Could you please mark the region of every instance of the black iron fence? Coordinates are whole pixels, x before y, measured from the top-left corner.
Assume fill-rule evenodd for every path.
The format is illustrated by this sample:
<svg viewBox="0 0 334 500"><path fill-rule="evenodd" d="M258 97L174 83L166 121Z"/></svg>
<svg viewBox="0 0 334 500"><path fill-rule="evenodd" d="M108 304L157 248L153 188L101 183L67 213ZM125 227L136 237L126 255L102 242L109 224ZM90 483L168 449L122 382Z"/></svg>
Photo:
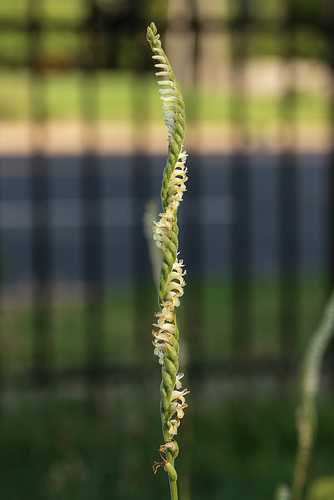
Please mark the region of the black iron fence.
<svg viewBox="0 0 334 500"><path fill-rule="evenodd" d="M150 345L150 330L156 301L142 219L147 200L158 195L164 155L158 123L152 119L151 77L153 69L145 39L146 26L154 17L166 43L166 49L185 90L188 118L189 182L181 217L181 251L189 274L183 308L184 362L192 375L225 373L231 375L274 374L281 377L296 369L306 341L316 323L333 278L334 232L332 114L333 92L333 10L331 2L271 2L249 1L213 2L209 8L205 2L167 2L163 9L152 2L26 0L15 3L4 1L0 7L1 47L0 147L1 303L1 374L3 386L56 385L65 380L87 381L89 387L103 381L138 377L138 371L149 374L153 364Z"/></svg>

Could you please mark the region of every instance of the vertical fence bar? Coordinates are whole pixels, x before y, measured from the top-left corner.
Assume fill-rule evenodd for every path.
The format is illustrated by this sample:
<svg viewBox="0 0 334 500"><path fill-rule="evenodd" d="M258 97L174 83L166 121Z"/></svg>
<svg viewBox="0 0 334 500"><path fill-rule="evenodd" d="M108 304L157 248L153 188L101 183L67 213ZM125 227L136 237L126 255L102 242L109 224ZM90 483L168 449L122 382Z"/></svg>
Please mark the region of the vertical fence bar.
<svg viewBox="0 0 334 500"><path fill-rule="evenodd" d="M329 256L328 260L329 264L329 285L331 289L334 282L334 91L332 91L332 98L330 118L331 122L331 137L332 141L329 162L329 181L328 185L329 195L329 204L331 217L329 217L330 224L329 231ZM332 80L334 83L334 4L328 1L326 12L324 27L327 37L329 59L329 63L331 72Z"/></svg>
<svg viewBox="0 0 334 500"><path fill-rule="evenodd" d="M234 21L233 29L231 33L232 81L233 87L232 91L231 118L234 149L231 157L230 176L231 191L235 198L237 214L235 223L231 225L231 265L232 287L231 293L232 303L232 344L235 356L244 358L249 355L252 347L251 289L251 271L250 266L251 258L250 253L251 249L250 194L249 163L246 150L247 144L247 102L245 92L244 72L247 55L247 47L249 23L249 2L244 0L238 0L238 13Z"/></svg>
<svg viewBox="0 0 334 500"><path fill-rule="evenodd" d="M185 148L189 154L187 161L188 179L186 184L187 190L180 208L180 222L184 221L180 229L180 256L185 264L186 274L185 278L187 284L183 300L184 308L184 318L180 325L181 330L180 341L180 369L190 381L185 383L191 390L191 409L182 432L182 446L186 457L179 483L180 497L188 500L192 496L190 480L192 439L201 423L197 417L203 406L203 397L207 386L206 379L208 364L207 346L205 341L204 300L204 278L203 274L204 262L204 230L202 222L203 204L203 172L205 163L209 161L199 149L201 142L199 102L200 90L200 45L205 19L200 17L199 4L196 0L191 0L187 3L189 7L188 30L187 37L191 44L190 49L190 77L187 83L191 85L195 98L188 102L185 94L186 129L185 134ZM187 127L192 128L195 140L189 150L187 144L188 138ZM173 23L180 36L182 32L176 15ZM186 66L186 60L181 63Z"/></svg>
<svg viewBox="0 0 334 500"><path fill-rule="evenodd" d="M45 121L46 117L45 86L44 78L41 73L42 68L38 69L38 52L42 34L42 28L41 9L44 4L35 0L29 0L29 46L31 74L30 88L31 92L32 143L33 151L30 161L31 200L32 222L32 264L33 286L33 327L34 331L33 374L34 382L39 386L44 386L50 383L53 377L52 371L53 349L51 314L51 258L50 235L49 189L48 164L44 149L45 141Z"/></svg>
<svg viewBox="0 0 334 500"><path fill-rule="evenodd" d="M331 107L330 119L331 121L331 149L329 159L328 191L329 203L329 217L328 238L329 242L328 247L328 283L330 292L332 291L334 284L334 2L327 2L325 13L323 29L326 33L327 37L329 60L329 64L331 72L332 84ZM330 370L330 378L331 388L334 388L334 344L332 340L329 348L331 361Z"/></svg>
<svg viewBox="0 0 334 500"><path fill-rule="evenodd" d="M133 299L135 334L136 365L144 366L148 366L146 361L152 362L152 352L150 346L151 337L150 335L151 325L153 318L153 310L157 310L158 305L153 283L151 264L149 261L147 241L144 236L143 219L143 215L145 211L145 206L150 196L149 170L150 164L147 154L143 151L137 150L132 158L131 167L132 220L133 220L132 242L133 288Z"/></svg>
<svg viewBox="0 0 334 500"><path fill-rule="evenodd" d="M81 83L82 87L83 151L81 170L82 216L83 220L82 233L83 270L85 312L85 377L88 396L94 396L97 384L100 380L105 363L105 333L103 291L103 265L101 211L101 180L100 163L96 153L97 133L97 98L98 88L96 71L97 67L97 39L99 27L98 22L99 18L95 0L87 0L89 14L86 19L85 32L88 42L83 57L82 66L83 70Z"/></svg>
<svg viewBox="0 0 334 500"><path fill-rule="evenodd" d="M133 70L131 90L133 155L131 163L130 181L131 185L133 231L132 236L133 295L133 304L135 335L136 364L142 367L152 366L151 331L153 312L157 311L158 303L153 283L152 268L149 260L148 245L144 234L143 218L147 201L152 197L151 186L151 164L148 154L148 145L149 139L147 126L149 101L146 88L144 84L144 73L134 51L131 63ZM142 4L140 0L134 0L132 6L132 12L127 21L128 39L137 37L137 47L149 60L151 55L145 37L145 32L141 33L140 26L145 27L147 23L143 14ZM154 193L155 199L159 193Z"/></svg>
<svg viewBox="0 0 334 500"><path fill-rule="evenodd" d="M295 31L297 22L294 11L294 0L289 0L287 10L287 22L284 28L285 34L283 45L285 56L284 62L289 72L286 76L284 94L281 103L281 135L282 141L279 159L278 180L279 224L280 292L280 337L279 341L282 366L282 373L286 373L285 366L297 353L299 333L299 277L298 272L299 260L298 193L298 169L295 145L296 141L295 111L296 101L296 95L294 87L294 81Z"/></svg>
<svg viewBox="0 0 334 500"><path fill-rule="evenodd" d="M4 294L3 283L4 276L3 275L4 271L3 252L3 240L2 229L0 229L0 417L3 407L3 397L5 385L5 377L6 375L4 365L5 340L4 336L3 321L2 322L3 314L3 298ZM0 193L2 192L1 188L2 178L2 168L3 160L0 155ZM1 209L0 212L0 221L2 217Z"/></svg>
<svg viewBox="0 0 334 500"><path fill-rule="evenodd" d="M190 384L196 383L199 393L201 388L198 382L203 379L204 372L205 354L203 308L203 234L201 222L202 208L201 200L202 188L202 160L195 145L189 152L187 190L184 203L181 207L181 218L183 211L185 224L181 229L181 257L184 261L187 274L186 279L187 285L184 299L186 320L185 325L185 336L188 346L190 359L196 368L196 374L190 373L192 377ZM192 66L191 83L194 93L198 96L199 84L199 72L200 40L202 25L198 11L197 3L193 0L189 2L190 11L188 31L192 39L192 48L191 52ZM197 144L201 142L198 130L199 120L199 112L196 98L187 107L187 101L185 102L187 123L196 130L197 138ZM187 142L187 128L186 130L185 142Z"/></svg>

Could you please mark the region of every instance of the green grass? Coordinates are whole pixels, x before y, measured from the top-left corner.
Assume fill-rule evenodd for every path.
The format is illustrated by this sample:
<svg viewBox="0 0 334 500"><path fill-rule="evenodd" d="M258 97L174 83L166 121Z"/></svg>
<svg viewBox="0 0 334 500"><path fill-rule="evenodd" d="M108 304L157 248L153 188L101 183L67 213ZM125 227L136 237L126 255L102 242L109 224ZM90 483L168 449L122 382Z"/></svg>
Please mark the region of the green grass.
<svg viewBox="0 0 334 500"><path fill-rule="evenodd" d="M138 500L169 499L167 476L161 470L155 477L152 472L152 462L159 459L157 449L161 441L161 434L158 404L158 388L146 383L133 386L121 383L109 389L98 392L94 400L50 394L17 396L11 395L4 400L0 430L1 451L0 458L1 481L0 486L0 497L7 500L86 500L97 499ZM182 422L179 438L180 454L176 462L179 475L180 499L209 500L272 500L275 486L282 481L290 484L296 444L296 435L294 427L295 399L275 392L265 399L253 391L246 394L236 391L233 396L216 398L214 403L202 392L200 407L193 400ZM333 412L333 405L323 402L320 406L319 419L320 425L310 474L311 478L332 473ZM195 384L192 388L192 394L200 389Z"/></svg>
<svg viewBox="0 0 334 500"><path fill-rule="evenodd" d="M64 297L52 302L46 313L47 323L43 337L48 339L51 346L51 362L55 368L84 365L89 355L112 365L132 365L138 362L138 353L146 360L151 358L150 333L156 299L153 285L144 283L137 292L129 287L105 294L100 304L92 305L89 312L86 308L86 302L78 297ZM235 318L249 308L250 324L246 323L243 341L252 347L246 351L248 358L276 357L280 356L280 283L274 278L262 278L255 279L251 285L246 306L236 299L242 288L242 284L237 284L226 278L208 278L200 284L202 294L198 295L196 282L188 283L185 299L180 309L180 328L193 360L212 362L227 360L233 355L241 354L235 346ZM34 310L29 304L18 304L1 310L1 344L3 368L7 374L30 367L34 358L34 331L38 315L43 319L43 311ZM291 336L296 338L294 350L291 354L299 358L302 354L306 343L320 318L325 301L326 279L321 276L300 278L298 298L295 309L299 319L298 332L290 331ZM231 292L234 286L237 296ZM200 299L202 307L197 307ZM198 338L193 332L198 331Z"/></svg>
<svg viewBox="0 0 334 500"><path fill-rule="evenodd" d="M100 327L106 340L103 356L110 362L129 363L134 361L134 317L132 291L129 289L123 292L110 294L99 306L97 310L91 310L91 315L99 314L97 324L89 327L90 315L86 302L77 298L65 298L50 304L49 309L44 312L29 305L13 306L1 312L1 333L3 360L4 369L10 371L17 369L21 370L30 366L34 355L34 330L39 314L42 318L44 313L48 318L47 334L53 351L52 362L55 368L70 366L78 367L85 363L87 352L87 328L91 329L93 335L97 335Z"/></svg>
<svg viewBox="0 0 334 500"><path fill-rule="evenodd" d="M33 115L33 102L38 103L34 113L49 120L62 120L69 121L82 120L86 113L92 114L97 121L127 123L134 120L145 120L161 123L161 113L157 88L153 75L136 76L128 72L98 72L95 77L85 78L83 74L73 71L61 74L49 74L34 80L27 71L1 71L0 79L0 115L2 120L30 120ZM231 115L233 109L252 126L261 127L277 123L282 113L282 102L279 96L252 95L245 101L216 88L201 88L197 91L186 86L183 90L188 112L188 123L200 121L206 123L224 124L235 123L237 119ZM294 106L290 111L296 120L296 124L313 125L322 125L328 123L330 116L329 96L322 94L301 93L296 95ZM92 110L84 109L83 102L92 102Z"/></svg>
<svg viewBox="0 0 334 500"><path fill-rule="evenodd" d="M157 450L162 440L159 411L159 366L153 355L150 336L155 294L153 284L144 283L136 291L128 286L106 294L101 307L90 305L96 320L101 314L106 336L102 354L111 365L139 364L149 357L150 377L135 381L119 380L115 383L97 388L95 395L85 396L84 385L69 383L48 391L19 391L13 386L3 391L0 433L0 497L9 500L85 500L114 498L118 500L150 500L155 498L168 499L167 479L163 471L154 476L151 468L153 461L160 459ZM296 445L295 410L298 400L294 379L268 391L261 378L238 380L225 376L187 379L184 387L190 387L189 404L181 429L179 439L181 453L177 460L181 498L195 500L246 500L272 499L275 487L280 482L291 482ZM232 353L232 282L228 278L208 278L201 284L203 307L202 350L196 354L207 362L227 359ZM67 296L53 302L49 333L55 349L53 361L57 367L83 365L85 358L85 337L90 320L79 297ZM20 303L2 310L1 325L2 371L3 375L28 368L32 362L34 313L28 304ZM252 284L253 347L248 356L277 355L279 288L276 279L261 277ZM319 428L310 474L310 479L332 474L332 454L334 406L320 397ZM319 275L300 278L300 297L297 308L303 318L301 329L306 340L317 324L325 298L325 279ZM187 285L187 295L180 312L180 329L192 354L198 310L192 302L196 296L195 281ZM92 321L91 340L93 345L99 343L98 327ZM306 347L300 334L297 356Z"/></svg>
<svg viewBox="0 0 334 500"><path fill-rule="evenodd" d="M240 317L245 309L249 311L250 322L245 325L246 331L250 336L251 349L247 351L247 356L257 358L268 356L278 356L280 351L280 318L282 305L281 288L282 283L278 279L265 277L259 277L250 283L249 296L246 305L236 298L242 291L243 283L234 283L229 280L210 279L204 286L204 321L205 341L204 352L208 359L220 359L225 356L230 356L235 350L233 341L235 316ZM305 343L310 337L320 318L326 299L326 281L324 277L316 276L305 276L299 280L297 301L295 309L298 320L298 332L289 332L296 340L296 351L294 355L300 356L304 349ZM235 292L231 291L233 285Z"/></svg>

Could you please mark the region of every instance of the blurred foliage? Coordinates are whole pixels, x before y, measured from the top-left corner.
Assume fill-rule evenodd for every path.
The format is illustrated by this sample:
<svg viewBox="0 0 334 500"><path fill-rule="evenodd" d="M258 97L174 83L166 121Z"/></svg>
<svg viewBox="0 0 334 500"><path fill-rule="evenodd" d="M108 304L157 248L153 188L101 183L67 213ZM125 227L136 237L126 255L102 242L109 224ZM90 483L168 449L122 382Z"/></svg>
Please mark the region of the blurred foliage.
<svg viewBox="0 0 334 500"><path fill-rule="evenodd" d="M11 0L2 0L0 3L0 21L14 21L20 24L26 22L28 18L29 6L29 0L17 0L14 2Z"/></svg>
<svg viewBox="0 0 334 500"><path fill-rule="evenodd" d="M292 36L290 32L286 32L278 37L277 33L269 32L266 33L260 32L253 33L249 38L249 44L247 50L246 56L251 57L258 57L262 56L269 57L284 57L288 55L291 57L295 57L324 60L328 59L329 53L328 42L323 32L307 27L299 27Z"/></svg>
<svg viewBox="0 0 334 500"><path fill-rule="evenodd" d="M34 2L27 0L1 0L0 5L0 64L13 66L33 64L41 70L51 69L61 71L84 65L91 58L95 67L145 70L150 62L147 52L145 36L145 27L154 19L163 35L167 24L167 2L152 0L93 0L89 2L85 0L41 0ZM260 0L238 1L230 0L225 15L227 24L239 26L241 32L248 24L239 24L246 12L246 19L251 20L249 34L256 39L246 56L285 56L286 39L293 32L295 41L292 48L294 56L321 59L328 59L327 39L322 27L326 12L325 1L299 0L292 2L278 2L274 0Z"/></svg>
<svg viewBox="0 0 334 500"><path fill-rule="evenodd" d="M266 0L266 3L261 0L229 0L229 11L232 19L239 19L245 16L253 20L264 20L277 22L286 22L290 21L301 24L304 23L310 23L314 25L323 21L323 16L325 13L328 0L320 0L316 2L313 0L283 0L279 2L276 0Z"/></svg>
<svg viewBox="0 0 334 500"><path fill-rule="evenodd" d="M57 21L64 21L67 23L73 23L78 25L89 17L89 2L84 0L71 0L70 2L67 0L43 0L39 2L39 10L38 14L40 15L44 25L52 24Z"/></svg>
<svg viewBox="0 0 334 500"><path fill-rule="evenodd" d="M329 49L328 42L325 37L323 33L314 30L314 29L307 27L298 30L296 34L295 41L295 51L302 57L306 58L321 59L327 60L329 57Z"/></svg>
<svg viewBox="0 0 334 500"><path fill-rule="evenodd" d="M135 2L128 0L94 0L90 2L85 0L41 0L34 2L27 0L10 1L2 0L0 4L0 22L2 26L0 41L0 64L12 66L32 64L42 70L61 70L84 65L93 52L93 65L100 68L109 67L139 68L147 64L145 32L147 24L154 18L159 21L165 19L167 3L150 0L143 2Z"/></svg>

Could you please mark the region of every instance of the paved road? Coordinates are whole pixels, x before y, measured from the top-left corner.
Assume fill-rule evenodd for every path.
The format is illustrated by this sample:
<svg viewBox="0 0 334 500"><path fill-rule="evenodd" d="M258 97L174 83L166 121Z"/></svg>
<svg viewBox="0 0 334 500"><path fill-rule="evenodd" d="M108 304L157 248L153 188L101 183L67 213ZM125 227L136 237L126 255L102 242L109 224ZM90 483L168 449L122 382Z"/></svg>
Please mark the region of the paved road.
<svg viewBox="0 0 334 500"><path fill-rule="evenodd" d="M103 157L93 160L58 156L40 160L39 169L44 174L32 173L32 162L25 158L8 157L0 159L0 246L3 283L28 282L32 280L34 254L42 261L47 253L46 265L51 268L51 279L63 282L81 281L83 275L85 242L93 247L100 244L98 256L102 259L103 278L108 284L131 279L135 261L133 252L137 247L144 251L141 225L142 211L146 199L159 193L164 157L137 158L121 156ZM328 256L329 201L328 192L329 158L324 155L300 155L290 161L274 155L259 154L243 159L227 156L192 157L188 162L189 172L188 190L180 212L181 234L181 252L191 261L194 254L194 267L200 256L204 271L222 273L237 265L245 266L252 272L275 272L282 263L282 255L296 252L295 258L301 271L321 271L326 267ZM36 236L38 241L34 247L33 240ZM190 243L196 233L195 243Z"/></svg>

